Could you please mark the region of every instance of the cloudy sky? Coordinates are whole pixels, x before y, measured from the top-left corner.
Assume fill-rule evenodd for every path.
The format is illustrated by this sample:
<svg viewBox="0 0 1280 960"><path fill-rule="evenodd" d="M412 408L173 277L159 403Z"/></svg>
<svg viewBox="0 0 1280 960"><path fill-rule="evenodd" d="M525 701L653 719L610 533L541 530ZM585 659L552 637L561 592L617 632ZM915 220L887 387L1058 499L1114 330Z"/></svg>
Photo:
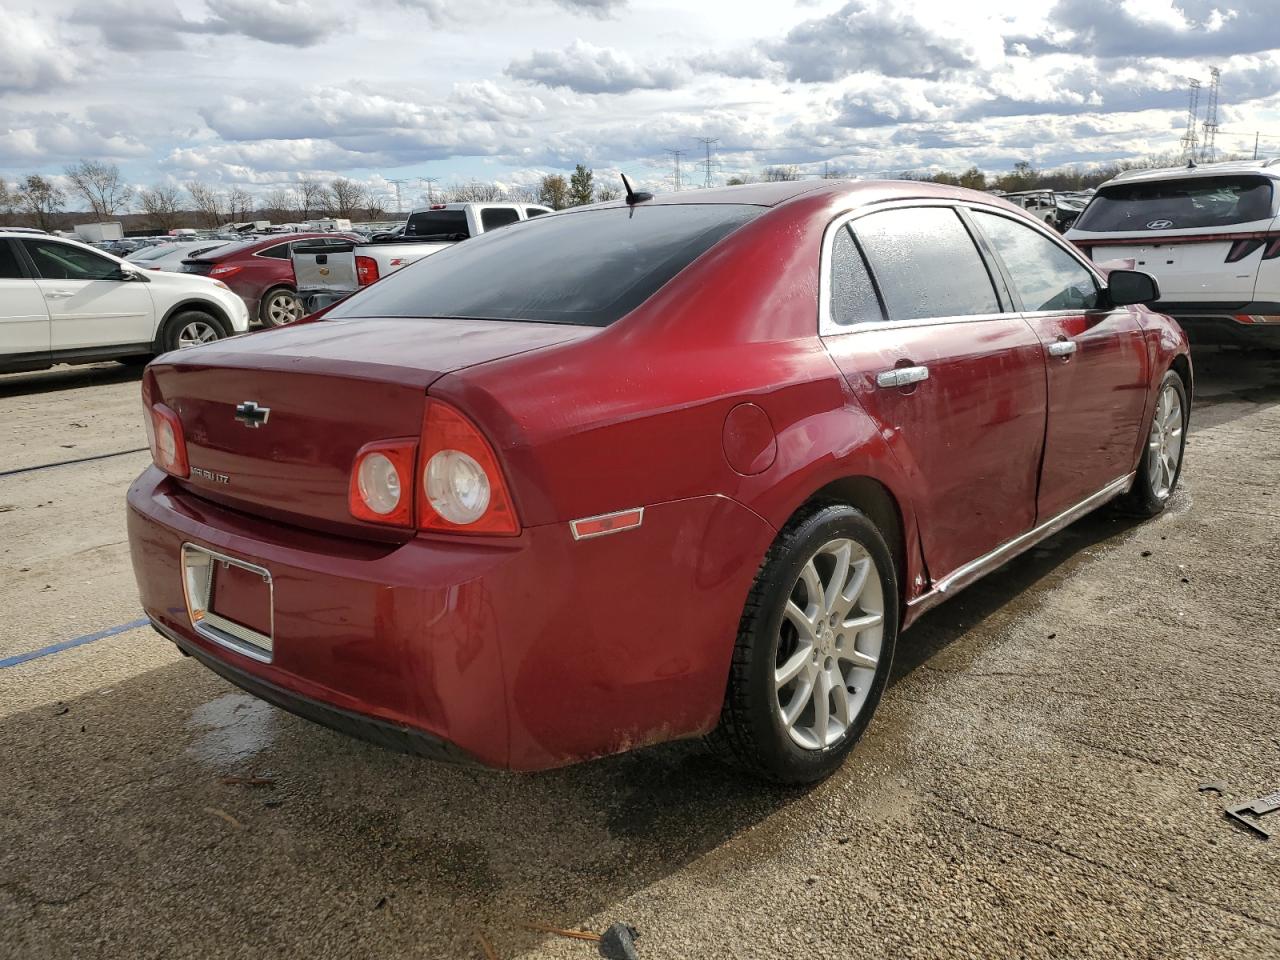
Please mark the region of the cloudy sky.
<svg viewBox="0 0 1280 960"><path fill-rule="evenodd" d="M836 0L701 0L683 3L619 0L6 0L0 51L0 177L58 171L80 157L117 161L133 184L203 180L262 192L305 175L354 177L386 191L388 178L484 179L523 185L582 160L601 172L622 170L653 188L670 188L671 150L686 150L686 168L704 154L698 137L717 137L715 179L780 163L820 170L824 161L868 177L907 170L980 168L1000 172L1023 158L1047 167L1175 151L1186 121L1186 78L1222 68L1221 149L1252 151L1256 129L1264 147L1280 154L1280 20L1272 0L945 0ZM409 183L406 202L422 185Z"/></svg>

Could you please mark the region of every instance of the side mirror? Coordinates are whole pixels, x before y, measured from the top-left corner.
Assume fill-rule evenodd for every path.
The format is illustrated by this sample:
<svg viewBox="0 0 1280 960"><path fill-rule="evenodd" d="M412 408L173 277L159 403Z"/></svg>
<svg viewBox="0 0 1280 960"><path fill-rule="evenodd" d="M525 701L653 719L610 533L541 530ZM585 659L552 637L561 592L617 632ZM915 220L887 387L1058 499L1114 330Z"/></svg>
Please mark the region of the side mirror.
<svg viewBox="0 0 1280 960"><path fill-rule="evenodd" d="M1118 307L1134 304L1147 304L1158 300L1160 296L1159 286L1155 278L1149 274L1133 270L1118 269L1109 272L1107 290L1111 304Z"/></svg>
<svg viewBox="0 0 1280 960"><path fill-rule="evenodd" d="M120 266L118 275L115 279L124 282L150 282L148 278L140 271L135 268L128 266Z"/></svg>

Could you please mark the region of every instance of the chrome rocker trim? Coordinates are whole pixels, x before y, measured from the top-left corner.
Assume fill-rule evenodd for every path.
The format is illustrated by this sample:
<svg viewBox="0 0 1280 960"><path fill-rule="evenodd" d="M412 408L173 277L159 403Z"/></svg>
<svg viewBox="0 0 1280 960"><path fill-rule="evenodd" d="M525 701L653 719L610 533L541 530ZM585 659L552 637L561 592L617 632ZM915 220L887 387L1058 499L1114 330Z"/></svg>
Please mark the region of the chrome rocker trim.
<svg viewBox="0 0 1280 960"><path fill-rule="evenodd" d="M994 550L960 567L938 580L930 590L907 602L908 610L917 615L935 606L1005 563L1018 554L1060 531L1081 517L1111 500L1128 492L1134 483L1136 472L1132 472L1111 482L1094 494L1027 532L1005 543Z"/></svg>

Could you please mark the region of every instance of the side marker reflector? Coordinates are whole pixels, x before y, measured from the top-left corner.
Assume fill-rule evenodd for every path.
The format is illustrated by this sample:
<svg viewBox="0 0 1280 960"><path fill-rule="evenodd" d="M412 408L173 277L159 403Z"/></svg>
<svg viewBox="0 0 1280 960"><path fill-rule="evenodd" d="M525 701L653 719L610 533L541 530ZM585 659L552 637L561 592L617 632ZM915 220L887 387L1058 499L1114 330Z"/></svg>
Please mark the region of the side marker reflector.
<svg viewBox="0 0 1280 960"><path fill-rule="evenodd" d="M570 525L572 534L575 540L587 539L641 527L644 509L640 507L571 521Z"/></svg>

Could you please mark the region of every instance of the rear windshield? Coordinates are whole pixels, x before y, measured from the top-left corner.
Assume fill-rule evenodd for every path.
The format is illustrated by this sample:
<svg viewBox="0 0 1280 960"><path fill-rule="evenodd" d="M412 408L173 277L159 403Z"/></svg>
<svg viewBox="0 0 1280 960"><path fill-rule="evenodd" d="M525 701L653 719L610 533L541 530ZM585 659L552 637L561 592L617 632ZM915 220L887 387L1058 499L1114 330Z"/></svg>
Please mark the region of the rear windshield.
<svg viewBox="0 0 1280 960"><path fill-rule="evenodd" d="M404 232L405 237L427 238L446 240L458 240L467 239L470 235L465 210L439 210L414 213L408 218Z"/></svg>
<svg viewBox="0 0 1280 960"><path fill-rule="evenodd" d="M1101 189L1075 224L1075 229L1098 232L1183 229L1224 226L1270 219L1272 215L1272 188L1269 178L1251 176L1230 176L1115 185Z"/></svg>
<svg viewBox="0 0 1280 960"><path fill-rule="evenodd" d="M592 210L520 222L449 248L386 277L333 309L329 317L404 317L524 320L606 327L637 307L711 246L761 213L759 206L690 204Z"/></svg>

